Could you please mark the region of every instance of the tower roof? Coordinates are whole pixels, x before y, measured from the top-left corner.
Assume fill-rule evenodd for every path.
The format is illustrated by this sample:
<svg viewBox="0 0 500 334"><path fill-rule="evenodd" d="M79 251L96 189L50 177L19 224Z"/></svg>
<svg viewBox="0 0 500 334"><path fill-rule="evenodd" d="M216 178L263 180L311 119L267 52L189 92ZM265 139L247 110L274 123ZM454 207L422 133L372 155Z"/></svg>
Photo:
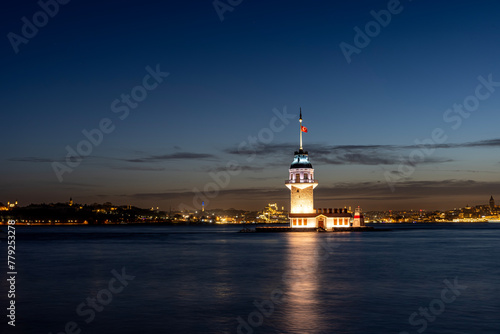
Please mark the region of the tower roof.
<svg viewBox="0 0 500 334"><path fill-rule="evenodd" d="M307 151L299 150L300 151L295 151L294 154L295 154L294 159L290 167L290 169L299 168L313 168L312 165L309 160L308 153Z"/></svg>

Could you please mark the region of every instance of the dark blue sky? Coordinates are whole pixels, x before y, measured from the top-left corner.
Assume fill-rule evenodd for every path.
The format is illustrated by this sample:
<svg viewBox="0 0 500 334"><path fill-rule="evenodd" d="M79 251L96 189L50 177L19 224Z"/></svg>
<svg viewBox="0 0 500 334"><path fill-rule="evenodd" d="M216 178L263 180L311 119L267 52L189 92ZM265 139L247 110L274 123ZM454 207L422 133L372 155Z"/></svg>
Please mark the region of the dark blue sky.
<svg viewBox="0 0 500 334"><path fill-rule="evenodd" d="M499 3L495 1L400 1L387 25L371 33L370 42L353 53L349 64L341 49L341 42L355 46L355 26L363 30L375 19L369 12L387 10L389 1L277 1L269 2L244 0L224 13L222 22L211 1L116 1L98 2L74 0L59 6L58 13L41 24L36 35L13 47L9 39L15 34L22 37L23 18L44 20L36 1L16 1L3 9L0 20L4 38L0 46L2 72L0 103L2 110L2 153L0 202L19 200L22 204L65 201L70 197L80 203L107 202L167 208L193 207L204 197L208 207L260 208L271 201L287 207L289 194L284 184L298 141L298 125L295 118L283 127L270 125L277 112L297 115L300 106L309 132L304 135L304 147L308 150L320 184L315 190L317 207L361 206L367 209L442 209L487 202L490 195L499 197L500 95L500 47ZM86 138L81 131L98 128L102 119L109 119L113 128L76 166L58 178L52 165L66 165L67 146L75 149ZM112 103L123 95L142 91L148 95L122 120L123 112L113 113ZM141 88L147 67L170 73L149 92ZM419 148L415 142L431 138L437 128L438 146ZM453 111L453 105L465 103L471 111ZM243 147L249 136L257 137L256 144ZM227 175L228 161L239 169ZM225 176L214 189L214 175ZM247 150L254 147L256 156Z"/></svg>

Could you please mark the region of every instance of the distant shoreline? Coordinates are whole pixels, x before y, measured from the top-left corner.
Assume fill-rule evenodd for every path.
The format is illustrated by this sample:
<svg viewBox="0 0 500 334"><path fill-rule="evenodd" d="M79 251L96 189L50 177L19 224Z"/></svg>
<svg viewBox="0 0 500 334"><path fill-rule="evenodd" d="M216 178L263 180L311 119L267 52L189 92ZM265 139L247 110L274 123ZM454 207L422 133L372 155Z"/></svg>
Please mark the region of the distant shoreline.
<svg viewBox="0 0 500 334"><path fill-rule="evenodd" d="M118 225L141 226L209 226L213 227L232 226L258 226L289 225L289 223L226 223L222 224L218 223L211 223L175 222L177 223L169 222L121 222L113 223L93 224L71 223L34 223L16 222L16 226L113 226ZM387 225L410 224L466 224L491 224L500 223L496 221L491 222L489 221L465 222L455 222L451 221L443 222L427 221L429 222L371 222L366 225ZM0 222L0 226L4 226L8 225L7 222Z"/></svg>

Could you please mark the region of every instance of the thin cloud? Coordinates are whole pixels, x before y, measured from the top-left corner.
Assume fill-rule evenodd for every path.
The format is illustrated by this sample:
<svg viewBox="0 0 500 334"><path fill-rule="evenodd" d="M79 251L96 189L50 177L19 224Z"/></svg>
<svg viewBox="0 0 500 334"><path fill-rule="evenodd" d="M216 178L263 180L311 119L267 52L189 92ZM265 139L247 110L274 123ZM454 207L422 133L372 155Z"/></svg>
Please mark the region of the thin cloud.
<svg viewBox="0 0 500 334"><path fill-rule="evenodd" d="M50 163L58 160L51 159L47 158L33 157L21 157L19 158L10 158L9 161L22 162L43 163Z"/></svg>
<svg viewBox="0 0 500 334"><path fill-rule="evenodd" d="M190 160L213 159L217 157L215 155L202 153L182 152L176 152L176 153L160 155L151 155L147 157L140 158L126 159L118 159L122 161L137 163L156 162L174 160Z"/></svg>
<svg viewBox="0 0 500 334"><path fill-rule="evenodd" d="M348 165L399 165L403 162L404 151L415 146L376 145L339 145L335 146L331 145L313 144L307 146L307 150L311 152L310 157L313 164ZM288 144L273 144L269 145L261 145L253 149L240 150L232 148L224 150L227 153L237 155L245 155L252 156L254 153L265 157L271 161L280 161L285 157L290 157L291 153L297 150L296 145ZM426 159L418 164L441 163L453 161L454 160L437 157L426 157Z"/></svg>
<svg viewBox="0 0 500 334"><path fill-rule="evenodd" d="M373 182L353 182L335 183L329 186L324 183L315 189L315 201L332 201L336 203L343 201L357 202L366 200L377 201L399 201L403 199L425 199L431 197L459 197L465 194L469 196L485 196L489 198L489 194L496 194L500 186L500 182L488 182L469 180L450 179L439 181L399 181L393 194L386 183L381 181ZM255 200L257 198L265 198L267 202L273 200L285 202L289 200L289 191L281 183L275 187L220 189L214 199L229 199L234 198ZM124 196L140 200L158 200L183 201L187 204L192 203L194 198L201 194L188 190L175 192L147 193L138 193Z"/></svg>
<svg viewBox="0 0 500 334"><path fill-rule="evenodd" d="M122 170L141 171L163 171L167 168L159 167L143 167L139 166L133 167L135 166L130 166L128 167L112 167L112 169L118 170Z"/></svg>
<svg viewBox="0 0 500 334"><path fill-rule="evenodd" d="M274 188L249 188L227 189L220 189L217 196L231 196L250 197L253 199L259 196L263 196L265 198L284 197L288 195L285 189L276 187ZM193 191L187 191L172 192L150 193L138 193L130 195L125 196L130 197L140 199L169 200L182 198L187 197L192 197L197 194Z"/></svg>
<svg viewBox="0 0 500 334"><path fill-rule="evenodd" d="M473 142L469 142L461 144L451 144L450 143L449 148L455 148L464 147L468 148L473 147L500 147L500 139L491 139L489 140L484 140Z"/></svg>
<svg viewBox="0 0 500 334"><path fill-rule="evenodd" d="M257 181L269 180L273 180L273 179L277 180L281 180L284 178L282 177L274 176L271 176L267 177L248 177L245 179Z"/></svg>
<svg viewBox="0 0 500 334"><path fill-rule="evenodd" d="M57 162L66 163L67 160L65 158L59 159L55 159L39 157L19 157L15 158L11 158L7 160L11 161L20 162L42 163L48 163ZM104 157L91 155L87 155L89 156L80 157L85 160L96 159L113 159L109 157Z"/></svg>
<svg viewBox="0 0 500 334"><path fill-rule="evenodd" d="M441 197L449 197L458 196L464 194L471 195L483 195L497 192L500 187L500 182L489 182L470 180L449 179L438 181L403 181L395 183L395 191L393 194L385 182L338 183L328 187L318 187L315 191L316 198L342 199L347 198L368 198L373 200L377 200L383 198L395 200L416 198Z"/></svg>
<svg viewBox="0 0 500 334"><path fill-rule="evenodd" d="M474 170L469 170L451 169L439 169L434 171L435 172L448 172L467 173L471 173L492 174L496 174L500 173L500 171L492 171Z"/></svg>
<svg viewBox="0 0 500 334"><path fill-rule="evenodd" d="M491 139L472 142L427 145L424 147L417 145L339 145L309 144L304 148L310 152L311 160L317 163L340 165L354 164L357 165L397 165L402 163L402 160L409 150L420 149L446 149L469 148L481 147L490 148L500 147L500 139ZM246 146L241 149L234 147L225 149L224 152L233 155L240 155L252 156L256 154L262 157L271 157L275 159L281 159L282 156L288 155L297 150L297 145L290 143L277 143L265 145L261 143L251 147ZM451 159L433 156L426 156L424 161L417 164L426 164L445 163L455 161Z"/></svg>
<svg viewBox="0 0 500 334"><path fill-rule="evenodd" d="M264 170L265 168L264 166L260 166L240 165L235 165L234 170L245 171L249 171L258 172ZM219 166L212 169L210 170L213 172L227 171L228 169L228 167L223 166Z"/></svg>

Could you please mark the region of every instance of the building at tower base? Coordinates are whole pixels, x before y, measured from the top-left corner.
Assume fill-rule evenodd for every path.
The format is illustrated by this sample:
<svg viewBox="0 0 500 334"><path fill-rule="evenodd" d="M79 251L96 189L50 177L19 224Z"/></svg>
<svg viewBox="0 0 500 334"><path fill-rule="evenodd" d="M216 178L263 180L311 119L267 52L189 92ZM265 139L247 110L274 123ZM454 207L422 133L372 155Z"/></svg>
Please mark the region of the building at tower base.
<svg viewBox="0 0 500 334"><path fill-rule="evenodd" d="M295 228L316 228L326 230L334 228L352 227L352 215L344 208L322 208L320 209L316 209L315 212L308 214L289 214L290 222L290 227Z"/></svg>

